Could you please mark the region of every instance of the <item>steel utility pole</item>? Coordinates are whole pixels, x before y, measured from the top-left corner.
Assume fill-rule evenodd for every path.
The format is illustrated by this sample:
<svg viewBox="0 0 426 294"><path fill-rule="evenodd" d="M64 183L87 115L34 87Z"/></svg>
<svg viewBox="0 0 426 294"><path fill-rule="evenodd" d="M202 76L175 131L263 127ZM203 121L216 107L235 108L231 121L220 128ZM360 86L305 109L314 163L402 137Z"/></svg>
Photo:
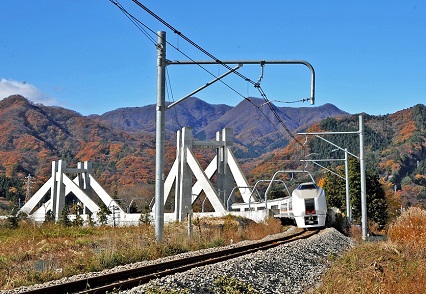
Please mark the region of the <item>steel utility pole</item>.
<svg viewBox="0 0 426 294"><path fill-rule="evenodd" d="M156 122L156 164L155 187L155 236L157 242L162 242L164 235L164 166L165 132L165 112L166 108L165 101L165 79L166 57L166 33L160 30L157 34L158 38L157 45L157 91Z"/></svg>
<svg viewBox="0 0 426 294"><path fill-rule="evenodd" d="M347 218L350 225L352 221L352 212L350 200L349 172L348 155L348 153L347 148L344 149L345 153L345 159L344 157L345 163L345 176L346 196L346 206Z"/></svg>
<svg viewBox="0 0 426 294"><path fill-rule="evenodd" d="M367 240L367 219L366 186L365 166L364 147L364 126L363 115L359 115L359 130L354 132L320 132L302 133L298 133L298 135L314 135L320 139L325 141L343 151L345 151L345 161L348 153L349 154L360 160L360 174L361 188L360 192L361 204L361 215L362 237L363 240ZM358 134L360 142L360 153L359 157L351 153L337 145L323 138L318 135L328 135L339 134ZM351 212L350 206L347 205L348 214L351 218ZM345 166L345 171L349 169Z"/></svg>
<svg viewBox="0 0 426 294"><path fill-rule="evenodd" d="M364 145L364 124L363 117L361 114L359 117L359 129L360 151L360 169L361 191L361 212L362 234L362 239L365 240L367 239L367 214L366 191L366 181L365 168Z"/></svg>

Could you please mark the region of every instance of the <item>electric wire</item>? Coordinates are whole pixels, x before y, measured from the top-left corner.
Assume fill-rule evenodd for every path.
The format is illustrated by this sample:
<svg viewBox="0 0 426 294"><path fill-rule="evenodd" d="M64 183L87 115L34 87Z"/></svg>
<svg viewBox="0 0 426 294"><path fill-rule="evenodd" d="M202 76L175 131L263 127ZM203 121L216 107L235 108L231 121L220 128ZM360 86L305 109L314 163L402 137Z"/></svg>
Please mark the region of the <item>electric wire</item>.
<svg viewBox="0 0 426 294"><path fill-rule="evenodd" d="M146 30L142 28L144 27L152 33L152 34L157 35L156 32L147 26L135 17L122 6L118 1L110 0L110 2L111 2L117 6L126 16L127 17L147 36ZM210 71L205 67L198 63L193 59L185 53L168 41L164 40L167 44L173 48L187 58L193 62L210 75L216 78L218 76L216 76ZM222 80L218 80L227 87L238 95L245 99L249 101L255 106L252 102L234 88ZM157 44L154 39L150 36L149 35L149 39L157 46ZM176 115L177 117L177 110L175 110ZM166 68L166 73L167 71L167 66Z"/></svg>
<svg viewBox="0 0 426 294"><path fill-rule="evenodd" d="M171 79L170 79L167 67L166 66L165 72L166 70L166 79L167 81L166 86L167 94L171 96L171 102L169 97L169 102L172 103L174 103L174 97L172 88L171 83ZM178 129L182 129L182 126L179 121L178 116L177 109L178 108L174 107L172 109L173 115L174 113L173 117L176 122L176 124L178 127Z"/></svg>
<svg viewBox="0 0 426 294"><path fill-rule="evenodd" d="M132 15L117 1L110 0L110 2L111 2L117 6L120 10L149 40L150 41L155 45L156 45L156 40L152 37L151 36L144 27L145 25ZM166 79L167 77L166 90L166 91L169 103L175 102L174 101L174 97L168 72L167 67L166 68ZM178 119L177 111L175 108L173 112L174 114L174 119L178 128L182 128L182 127ZM170 101L170 96L171 98L171 102ZM149 29L148 26L147 29Z"/></svg>
<svg viewBox="0 0 426 294"><path fill-rule="evenodd" d="M129 13L127 11L118 1L113 0L109 0L109 1L117 6L120 10L146 37L155 45L156 45L156 40L152 37L149 34L144 28L144 26L147 28L146 26Z"/></svg>
<svg viewBox="0 0 426 294"><path fill-rule="evenodd" d="M120 9L124 13L130 18L136 21L139 25L137 25L138 27L142 26L146 28L147 30L151 31L152 34L157 35L156 32L147 26L135 17L132 15L117 2L119 1L110 0L113 4L117 5ZM165 42L173 48L191 61L196 65L197 65L211 76L216 78L217 76L215 75L205 67L198 63L197 62L171 43L169 41L165 40ZM222 80L218 80L227 87L238 95L245 99L248 99L231 86ZM232 68L228 66L228 68L232 70ZM155 41L154 40L154 44L157 45ZM145 30L142 31L145 32ZM152 39L151 36L150 39Z"/></svg>
<svg viewBox="0 0 426 294"><path fill-rule="evenodd" d="M179 36L200 51L228 70L233 70L230 66L224 63L180 32L137 0L131 0L136 4ZM261 64L262 68L261 78L260 76L257 83L237 71L232 72L252 85L259 90L259 92L274 115L286 131L303 149L304 147L291 132L280 117L276 111L272 106L270 101L261 87L260 82L263 76L263 64ZM127 11L118 1L110 0L110 2L116 5L151 41L156 45L155 40L145 31L144 27L156 35L156 32L147 26ZM247 97L242 94L228 84L221 80L218 80L223 84L244 99L248 101L262 113L269 122L273 125L277 132L284 136L284 135L266 114L263 110ZM166 43L182 54L212 76L216 77L212 72L191 58L177 47L166 40ZM304 101L309 100L309 98L301 100Z"/></svg>
<svg viewBox="0 0 426 294"><path fill-rule="evenodd" d="M224 63L219 59L197 44L183 34L144 5L137 0L131 0L136 4L148 13L183 39L200 51L212 59L217 63L222 65L229 70L233 70L230 66ZM270 102L260 85L260 82L263 76L263 68L264 64L262 62L262 71L261 76L257 82L255 82L249 78L237 71L232 72L246 81L250 83L255 87L259 89L259 91L263 98L269 105L270 109L289 135L303 148L303 144L294 136L285 124L273 107L272 107ZM278 131L282 134L277 127L273 124ZM250 100L243 96L244 99ZM243 95L239 93L240 97Z"/></svg>
<svg viewBox="0 0 426 294"><path fill-rule="evenodd" d="M303 148L304 148L304 145L295 137L284 123L283 121L274 108L272 103L270 102L266 96L266 95L262 88L259 86L260 87L256 87L259 91L260 95L263 97L266 102L266 103L263 104L267 104L274 115L278 121L285 129L288 134Z"/></svg>
<svg viewBox="0 0 426 294"><path fill-rule="evenodd" d="M232 67L225 63L203 48L187 37L181 32L175 28L163 19L137 0L131 0L136 4L148 13L167 27L180 37L186 41L200 51L212 59L217 63L223 66L228 70L231 71ZM233 71L233 73L251 84L256 87L260 85L260 81L262 80L264 71L264 62L261 62L261 75L258 80L258 82L256 82L242 74L237 70ZM299 100L288 102L286 103L304 102L310 100L310 98L304 98ZM173 47L177 50L182 53L177 47Z"/></svg>
<svg viewBox="0 0 426 294"><path fill-rule="evenodd" d="M212 59L217 63L220 64L229 70L232 70L232 67L224 63L216 57L200 46L187 37L183 34L152 11L144 5L137 0L132 0L133 2L139 6L148 13L167 27L171 30L176 34L200 51ZM237 71L234 71L234 73L243 79L255 85L256 83L247 77Z"/></svg>

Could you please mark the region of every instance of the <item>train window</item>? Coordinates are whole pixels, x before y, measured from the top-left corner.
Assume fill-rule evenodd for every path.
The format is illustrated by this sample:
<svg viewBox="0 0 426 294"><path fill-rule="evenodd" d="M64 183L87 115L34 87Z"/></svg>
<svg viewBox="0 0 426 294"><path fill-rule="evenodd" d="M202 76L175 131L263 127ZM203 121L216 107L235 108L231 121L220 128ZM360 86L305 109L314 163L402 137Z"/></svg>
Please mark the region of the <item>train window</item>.
<svg viewBox="0 0 426 294"><path fill-rule="evenodd" d="M315 189L317 188L316 184L312 183L311 184L307 184L303 183L305 184L301 184L296 188L299 190Z"/></svg>

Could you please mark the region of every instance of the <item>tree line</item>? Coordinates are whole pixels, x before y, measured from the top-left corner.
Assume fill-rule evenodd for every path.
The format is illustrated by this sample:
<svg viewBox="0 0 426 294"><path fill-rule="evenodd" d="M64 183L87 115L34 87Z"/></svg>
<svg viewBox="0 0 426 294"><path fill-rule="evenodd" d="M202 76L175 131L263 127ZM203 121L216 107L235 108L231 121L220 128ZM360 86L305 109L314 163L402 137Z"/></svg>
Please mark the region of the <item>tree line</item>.
<svg viewBox="0 0 426 294"><path fill-rule="evenodd" d="M24 201L25 197L24 188L24 180L17 177L8 177L3 174L0 174L0 197L4 198L5 200L12 201L17 203L19 200Z"/></svg>

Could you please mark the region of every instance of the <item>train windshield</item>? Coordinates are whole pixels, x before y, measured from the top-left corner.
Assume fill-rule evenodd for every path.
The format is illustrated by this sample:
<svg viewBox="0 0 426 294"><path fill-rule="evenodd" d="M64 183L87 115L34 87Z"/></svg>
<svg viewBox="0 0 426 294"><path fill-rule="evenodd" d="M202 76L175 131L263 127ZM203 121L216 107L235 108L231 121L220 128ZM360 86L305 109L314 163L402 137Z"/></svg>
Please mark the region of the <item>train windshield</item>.
<svg viewBox="0 0 426 294"><path fill-rule="evenodd" d="M299 190L306 190L317 189L317 187L315 183L301 183L303 184L298 184L300 185L296 188Z"/></svg>

